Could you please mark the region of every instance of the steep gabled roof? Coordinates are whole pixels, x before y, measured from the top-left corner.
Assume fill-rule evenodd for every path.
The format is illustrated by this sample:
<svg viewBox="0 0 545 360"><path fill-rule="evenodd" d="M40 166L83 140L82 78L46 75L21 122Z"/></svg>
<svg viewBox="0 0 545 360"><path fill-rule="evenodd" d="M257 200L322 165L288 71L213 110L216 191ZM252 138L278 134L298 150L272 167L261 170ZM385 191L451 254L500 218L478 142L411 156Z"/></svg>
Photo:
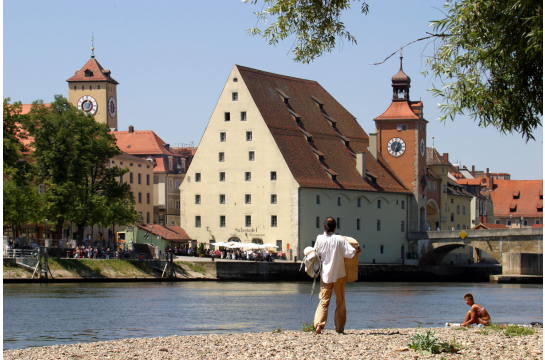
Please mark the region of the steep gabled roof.
<svg viewBox="0 0 545 360"><path fill-rule="evenodd" d="M171 225L166 225L164 226L156 224L136 224L137 227L152 234L159 236L163 239L170 241L179 242L183 242L187 241L192 240L182 227Z"/></svg>
<svg viewBox="0 0 545 360"><path fill-rule="evenodd" d="M369 143L367 135L353 116L343 107L323 88L317 82L265 72L237 65L240 74L294 177L301 187L403 192L408 191L400 181L396 178L382 156L378 155L378 161L374 159L367 149ZM360 175L356 169L355 153L366 152L366 170L377 176L376 185ZM299 124L295 119L299 117Z"/></svg>
<svg viewBox="0 0 545 360"><path fill-rule="evenodd" d="M435 165L439 165L448 166L448 164L443 158L437 151L435 148L427 147L426 150L426 164L429 166Z"/></svg>
<svg viewBox="0 0 545 360"><path fill-rule="evenodd" d="M95 58L91 58L80 70L76 71L75 75L66 80L67 82L80 81L104 81L115 84L118 84L118 82L112 78L110 70L104 70L102 66L98 62ZM92 72L92 75L86 78L85 71L88 70Z"/></svg>
<svg viewBox="0 0 545 360"><path fill-rule="evenodd" d="M490 192L494 206L494 217L507 217L510 215L517 217L523 216L528 217L543 217L542 209L543 203L540 193L543 188L543 180L495 180L494 185L495 189ZM542 211L537 211L539 207Z"/></svg>
<svg viewBox="0 0 545 360"><path fill-rule="evenodd" d="M480 223L472 228L471 230L480 230L499 229L505 229L509 228L509 227L503 224L494 224L490 223L484 224L485 223Z"/></svg>
<svg viewBox="0 0 545 360"><path fill-rule="evenodd" d="M151 130L142 130L138 131L132 131L131 133L128 131L115 131L111 132L116 138L116 142L119 149L124 152L134 155L169 155L173 156L177 155L167 149L162 145L166 143Z"/></svg>

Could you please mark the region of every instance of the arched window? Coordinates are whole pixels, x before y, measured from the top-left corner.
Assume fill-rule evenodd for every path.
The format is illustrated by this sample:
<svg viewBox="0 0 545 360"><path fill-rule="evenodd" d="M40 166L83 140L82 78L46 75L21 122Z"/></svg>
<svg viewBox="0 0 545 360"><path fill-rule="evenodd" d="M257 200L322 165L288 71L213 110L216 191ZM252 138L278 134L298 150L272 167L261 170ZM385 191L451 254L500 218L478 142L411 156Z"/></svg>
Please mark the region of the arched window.
<svg viewBox="0 0 545 360"><path fill-rule="evenodd" d="M461 225L457 224L456 229L459 230L460 230L460 226Z"/></svg>
<svg viewBox="0 0 545 360"><path fill-rule="evenodd" d="M460 214L460 207L461 206L457 205L457 214Z"/></svg>

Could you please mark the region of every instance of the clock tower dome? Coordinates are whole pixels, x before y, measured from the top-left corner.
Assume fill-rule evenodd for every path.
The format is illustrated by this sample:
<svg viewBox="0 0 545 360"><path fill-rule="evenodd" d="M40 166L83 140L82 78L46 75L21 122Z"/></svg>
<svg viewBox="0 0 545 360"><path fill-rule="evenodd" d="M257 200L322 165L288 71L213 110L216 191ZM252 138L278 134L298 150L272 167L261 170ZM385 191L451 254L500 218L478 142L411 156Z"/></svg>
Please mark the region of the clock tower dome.
<svg viewBox="0 0 545 360"><path fill-rule="evenodd" d="M91 58L80 70L76 71L74 76L70 77L67 81L69 85L68 98L69 102L81 110L94 116L96 121L100 123L106 123L112 129L117 129L117 95L116 86L119 84L111 76L110 70L106 70L99 64L94 55L94 47L92 47L92 53Z"/></svg>
<svg viewBox="0 0 545 360"><path fill-rule="evenodd" d="M393 98L391 104L383 114L374 119L376 128L378 149L389 164L403 182L413 193L410 206L410 224L409 228L411 232L425 231L427 202L426 169L426 126L428 122L423 117L423 106L422 101L410 101L409 92L411 80L404 72L402 68L402 55L400 61L400 69L392 78Z"/></svg>

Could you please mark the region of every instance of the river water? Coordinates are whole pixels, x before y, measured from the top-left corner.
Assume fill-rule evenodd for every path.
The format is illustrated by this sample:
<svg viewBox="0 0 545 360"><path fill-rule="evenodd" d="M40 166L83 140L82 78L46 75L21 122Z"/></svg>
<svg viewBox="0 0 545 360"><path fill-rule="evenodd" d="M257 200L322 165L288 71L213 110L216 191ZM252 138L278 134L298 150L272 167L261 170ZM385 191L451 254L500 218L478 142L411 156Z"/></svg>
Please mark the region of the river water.
<svg viewBox="0 0 545 360"><path fill-rule="evenodd" d="M3 339L4 349L112 340L124 338L221 333L267 332L280 328L284 330L300 330L303 322L312 323L318 300L319 283L311 303L310 299L311 283L195 282L179 283L117 283L3 284ZM481 283L381 283L357 282L346 285L347 318L346 329L425 327L444 326L445 322L462 322L469 307L463 302L463 295L468 292L473 294L477 303L486 307L494 322L523 324L543 320L543 286ZM330 306L327 329L333 329L334 300Z"/></svg>

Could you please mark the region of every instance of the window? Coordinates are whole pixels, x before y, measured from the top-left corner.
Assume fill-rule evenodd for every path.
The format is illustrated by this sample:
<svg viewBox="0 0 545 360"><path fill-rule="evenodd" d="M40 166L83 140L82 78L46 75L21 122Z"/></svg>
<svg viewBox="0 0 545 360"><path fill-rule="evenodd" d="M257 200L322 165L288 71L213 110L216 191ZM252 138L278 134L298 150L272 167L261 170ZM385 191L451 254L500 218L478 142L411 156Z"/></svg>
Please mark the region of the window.
<svg viewBox="0 0 545 360"><path fill-rule="evenodd" d="M357 200L357 207L361 207L361 200L359 197Z"/></svg>
<svg viewBox="0 0 545 360"><path fill-rule="evenodd" d="M245 204L251 204L251 194L245 194Z"/></svg>
<svg viewBox="0 0 545 360"><path fill-rule="evenodd" d="M175 185L176 189L180 189L179 188L181 184L181 180L175 180Z"/></svg>
<svg viewBox="0 0 545 360"><path fill-rule="evenodd" d="M401 232L404 232L405 230L404 221L401 221Z"/></svg>
<svg viewBox="0 0 545 360"><path fill-rule="evenodd" d="M535 224L540 224L540 220L536 219L535 222Z"/></svg>
<svg viewBox="0 0 545 360"><path fill-rule="evenodd" d="M341 229L341 218L337 218L337 229Z"/></svg>
<svg viewBox="0 0 545 360"><path fill-rule="evenodd" d="M458 223L456 226L456 230L460 230L460 226Z"/></svg>
<svg viewBox="0 0 545 360"><path fill-rule="evenodd" d="M276 215L272 215L271 218L271 227L277 227L277 217Z"/></svg>
<svg viewBox="0 0 545 360"><path fill-rule="evenodd" d="M522 223L523 226L528 226L528 220L523 220Z"/></svg>
<svg viewBox="0 0 545 360"><path fill-rule="evenodd" d="M200 228L201 226L201 216L195 216L195 227Z"/></svg>
<svg viewBox="0 0 545 360"><path fill-rule="evenodd" d="M451 204L453 204L453 198L451 198Z"/></svg>
<svg viewBox="0 0 545 360"><path fill-rule="evenodd" d="M180 200L175 200L175 209L178 210L180 209Z"/></svg>
<svg viewBox="0 0 545 360"><path fill-rule="evenodd" d="M401 203L401 209L405 209L405 201L402 200Z"/></svg>
<svg viewBox="0 0 545 360"><path fill-rule="evenodd" d="M448 192L446 190L446 185L443 185L443 193L444 193Z"/></svg>
<svg viewBox="0 0 545 360"><path fill-rule="evenodd" d="M381 231L381 221L379 220L377 220L377 231Z"/></svg>
<svg viewBox="0 0 545 360"><path fill-rule="evenodd" d="M224 162L225 160L225 156L224 152L219 152L219 160L220 162Z"/></svg>
<svg viewBox="0 0 545 360"><path fill-rule="evenodd" d="M360 219L357 219L356 226L357 230L360 230Z"/></svg>
<svg viewBox="0 0 545 360"><path fill-rule="evenodd" d="M226 227L226 218L223 214L221 217L220 215L220 227Z"/></svg>
<svg viewBox="0 0 545 360"><path fill-rule="evenodd" d="M247 119L246 112L244 111L243 110L240 114L240 120L242 121L246 121Z"/></svg>
<svg viewBox="0 0 545 360"><path fill-rule="evenodd" d="M129 173L129 181L132 185L133 181L133 173Z"/></svg>
<svg viewBox="0 0 545 360"><path fill-rule="evenodd" d="M148 173L146 176L146 185L150 185L150 176Z"/></svg>
<svg viewBox="0 0 545 360"><path fill-rule="evenodd" d="M247 131L246 134L246 141L252 141L252 131Z"/></svg>
<svg viewBox="0 0 545 360"><path fill-rule="evenodd" d="M380 210L381 206L381 200L378 200L377 203L377 208L379 208Z"/></svg>
<svg viewBox="0 0 545 360"><path fill-rule="evenodd" d="M448 210L448 205L449 204L445 203L445 212L449 211Z"/></svg>
<svg viewBox="0 0 545 360"><path fill-rule="evenodd" d="M384 245L380 245L380 254L384 254Z"/></svg>
<svg viewBox="0 0 545 360"><path fill-rule="evenodd" d="M138 184L141 184L141 174L140 173L136 174L138 175L137 178Z"/></svg>
<svg viewBox="0 0 545 360"><path fill-rule="evenodd" d="M277 195L275 194L271 194L271 204L277 204Z"/></svg>
<svg viewBox="0 0 545 360"><path fill-rule="evenodd" d="M511 222L512 223L510 219L508 220L506 220L506 224L507 226L511 226Z"/></svg>
<svg viewBox="0 0 545 360"><path fill-rule="evenodd" d="M338 206L341 206L341 197L338 197L337 200L338 200L337 203Z"/></svg>
<svg viewBox="0 0 545 360"><path fill-rule="evenodd" d="M172 204L174 204L173 200L169 200L169 207L170 209L174 209L174 205Z"/></svg>
<svg viewBox="0 0 545 360"><path fill-rule="evenodd" d="M254 161L255 159L255 152L253 151L249 151L248 153L248 157L249 161Z"/></svg>
<svg viewBox="0 0 545 360"><path fill-rule="evenodd" d="M245 172L245 181L251 181L251 172Z"/></svg>
<svg viewBox="0 0 545 360"><path fill-rule="evenodd" d="M195 195L195 204L201 204L201 196L202 195L199 194Z"/></svg>
<svg viewBox="0 0 545 360"><path fill-rule="evenodd" d="M220 182L224 182L225 180L225 172L220 172L219 175L219 180Z"/></svg>
<svg viewBox="0 0 545 360"><path fill-rule="evenodd" d="M121 175L120 178L120 183L123 183L123 175Z"/></svg>
<svg viewBox="0 0 545 360"><path fill-rule="evenodd" d="M277 175L276 171L271 171L270 174L270 180L272 181L276 181L277 179Z"/></svg>
<svg viewBox="0 0 545 360"><path fill-rule="evenodd" d="M251 227L251 215L246 215L245 218L245 226L247 227Z"/></svg>
<svg viewBox="0 0 545 360"><path fill-rule="evenodd" d="M201 173L195 173L195 182L200 182L201 180Z"/></svg>
<svg viewBox="0 0 545 360"><path fill-rule="evenodd" d="M230 121L230 112L225 112L224 115L224 121Z"/></svg>
<svg viewBox="0 0 545 360"><path fill-rule="evenodd" d="M147 204L150 204L150 193L147 193L146 196L147 200Z"/></svg>
<svg viewBox="0 0 545 360"><path fill-rule="evenodd" d="M316 218L316 228L320 228L320 218L318 215Z"/></svg>
<svg viewBox="0 0 545 360"><path fill-rule="evenodd" d="M238 101L238 92L233 92L232 95L232 101Z"/></svg>
<svg viewBox="0 0 545 360"><path fill-rule="evenodd" d="M449 221L453 222L454 220L454 213L451 213L451 218L450 216L451 220Z"/></svg>
<svg viewBox="0 0 545 360"><path fill-rule="evenodd" d="M464 205L462 208L462 214L465 215L466 214L466 210Z"/></svg>
<svg viewBox="0 0 545 360"><path fill-rule="evenodd" d="M282 250L282 240L277 240L276 243L277 247L277 251L281 252Z"/></svg>
<svg viewBox="0 0 545 360"><path fill-rule="evenodd" d="M172 171L174 170L173 164L173 160L171 156L170 158L169 156L168 161L169 170Z"/></svg>
<svg viewBox="0 0 545 360"><path fill-rule="evenodd" d="M44 185L42 184L41 183L38 187L38 192L39 194L43 194L44 192Z"/></svg>
<svg viewBox="0 0 545 360"><path fill-rule="evenodd" d="M220 132L220 142L226 142L226 133L224 132Z"/></svg>
<svg viewBox="0 0 545 360"><path fill-rule="evenodd" d="M169 179L169 188L172 189L173 187L173 180L171 179Z"/></svg>
<svg viewBox="0 0 545 360"><path fill-rule="evenodd" d="M219 197L219 203L221 204L225 204L225 200L226 200L225 194L220 194Z"/></svg>
<svg viewBox="0 0 545 360"><path fill-rule="evenodd" d="M142 194L140 191L138 194L138 203L142 203Z"/></svg>
<svg viewBox="0 0 545 360"><path fill-rule="evenodd" d="M460 207L461 206L457 205L457 214L460 214Z"/></svg>
<svg viewBox="0 0 545 360"><path fill-rule="evenodd" d="M437 192L437 183L435 182L433 182L433 192Z"/></svg>
<svg viewBox="0 0 545 360"><path fill-rule="evenodd" d="M432 189L431 186L432 188L432 183L430 182L428 182L428 191L432 192L431 191Z"/></svg>
<svg viewBox="0 0 545 360"><path fill-rule="evenodd" d="M150 218L150 214L148 211L146 214L146 222L147 224L151 223Z"/></svg>
<svg viewBox="0 0 545 360"><path fill-rule="evenodd" d="M316 204L320 204L320 197L318 194L316 197Z"/></svg>

